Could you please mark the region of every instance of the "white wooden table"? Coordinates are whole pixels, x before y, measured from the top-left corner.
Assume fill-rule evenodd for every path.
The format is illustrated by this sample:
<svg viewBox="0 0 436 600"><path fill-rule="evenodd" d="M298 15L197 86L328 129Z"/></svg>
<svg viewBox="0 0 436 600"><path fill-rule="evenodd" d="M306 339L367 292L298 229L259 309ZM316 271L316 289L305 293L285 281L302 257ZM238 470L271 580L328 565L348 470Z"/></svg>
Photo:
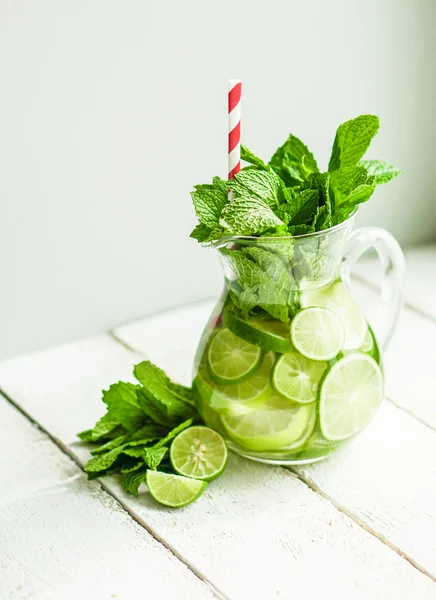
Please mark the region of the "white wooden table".
<svg viewBox="0 0 436 600"><path fill-rule="evenodd" d="M248 600L333 598L436 599L436 246L409 252L406 303L399 326L386 358L387 397L376 419L352 446L317 464L294 469L266 466L232 456L225 474L210 485L198 503L177 511L156 506L144 488L137 499L125 494L114 478L88 482L82 468L88 457L74 435L94 423L104 411L99 392L118 379L131 379L132 366L146 355L180 381L189 384L192 358L201 330L211 308L211 302L200 303L155 316L99 335L1 363L0 370L0 600L67 600L225 598ZM361 286L359 290L370 304L372 291ZM373 269L361 267L362 277L373 278Z"/></svg>

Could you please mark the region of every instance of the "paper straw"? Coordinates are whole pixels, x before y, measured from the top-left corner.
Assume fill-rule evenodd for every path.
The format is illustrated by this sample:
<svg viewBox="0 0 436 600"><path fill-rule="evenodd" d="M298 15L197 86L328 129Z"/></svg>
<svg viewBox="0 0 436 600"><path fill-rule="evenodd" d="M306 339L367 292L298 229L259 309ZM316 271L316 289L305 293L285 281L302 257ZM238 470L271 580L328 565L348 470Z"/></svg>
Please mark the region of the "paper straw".
<svg viewBox="0 0 436 600"><path fill-rule="evenodd" d="M241 106L242 81L237 79L230 79L228 82L228 179L232 179L235 174L239 172L241 167L240 162L240 136Z"/></svg>

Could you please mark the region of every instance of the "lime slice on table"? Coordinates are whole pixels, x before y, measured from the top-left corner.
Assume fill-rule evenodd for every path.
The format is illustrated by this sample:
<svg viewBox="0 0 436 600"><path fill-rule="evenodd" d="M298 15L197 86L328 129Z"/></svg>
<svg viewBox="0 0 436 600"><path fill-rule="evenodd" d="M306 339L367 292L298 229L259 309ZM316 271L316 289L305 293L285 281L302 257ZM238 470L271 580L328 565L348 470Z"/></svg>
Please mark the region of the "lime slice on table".
<svg viewBox="0 0 436 600"><path fill-rule="evenodd" d="M224 325L237 336L252 344L257 345L266 350L282 353L290 351L291 347L288 327L280 321L275 319L254 319L247 321L241 319L229 311L224 311L223 316Z"/></svg>
<svg viewBox="0 0 436 600"><path fill-rule="evenodd" d="M323 307L312 307L303 309L297 312L292 320L290 329L292 342L294 346L302 355L311 360L324 361L332 359L341 351L344 344L345 336L344 329L339 319L333 311Z"/></svg>
<svg viewBox="0 0 436 600"><path fill-rule="evenodd" d="M176 508L185 506L196 500L204 491L208 482L158 471L148 470L146 474L146 482L151 496L158 502L166 506Z"/></svg>
<svg viewBox="0 0 436 600"><path fill-rule="evenodd" d="M272 380L273 386L278 393L295 402L302 403L308 403L312 402L316 399L320 380L326 368L326 363L319 361L313 361L308 359L297 352L293 351L280 357L276 363L273 370Z"/></svg>
<svg viewBox="0 0 436 600"><path fill-rule="evenodd" d="M319 401L319 415L322 434L327 440L340 441L352 436L365 427L374 415L383 397L383 378L381 370L374 359L365 354L353 353L345 356L333 365L326 375L320 386Z"/></svg>
<svg viewBox="0 0 436 600"><path fill-rule="evenodd" d="M303 308L318 306L326 307L333 311L342 323L345 333L344 349L358 349L363 344L367 331L367 324L364 317L359 308L347 289L341 281L338 281L328 287L304 292L301 295L300 301Z"/></svg>
<svg viewBox="0 0 436 600"><path fill-rule="evenodd" d="M211 428L202 426L194 426L186 429L176 436L171 445L170 452L170 458L172 466L177 473L184 476L207 481L211 481L217 477L223 472L227 462L228 457L228 453L226 445L222 437Z"/></svg>
<svg viewBox="0 0 436 600"><path fill-rule="evenodd" d="M211 374L216 381L220 383L227 384L237 383L247 378L260 366L262 357L262 350L258 347L236 336L228 329L221 329L213 338L210 344L208 352L208 360Z"/></svg>
<svg viewBox="0 0 436 600"><path fill-rule="evenodd" d="M221 418L230 438L245 448L259 452L275 450L292 444L301 437L306 429L314 407L307 405L298 405L276 395L273 395L255 409L239 415L233 416L226 415Z"/></svg>

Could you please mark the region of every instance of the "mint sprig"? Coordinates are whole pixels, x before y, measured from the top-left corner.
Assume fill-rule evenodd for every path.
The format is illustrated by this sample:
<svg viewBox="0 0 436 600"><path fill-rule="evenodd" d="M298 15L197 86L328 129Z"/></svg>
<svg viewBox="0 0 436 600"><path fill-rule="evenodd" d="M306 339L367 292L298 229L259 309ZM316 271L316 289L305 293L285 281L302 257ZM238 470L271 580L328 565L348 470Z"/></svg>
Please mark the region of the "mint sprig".
<svg viewBox="0 0 436 600"><path fill-rule="evenodd" d="M275 152L270 161L266 163L245 146L241 146L241 158L249 164L230 181L214 178L212 184L198 185L192 193L195 210L200 221L190 235L202 243L216 241L227 235L273 236L277 235L284 237L324 230L347 219L359 204L367 201L372 195L377 185L386 183L401 174L400 170L380 160L363 160L364 155L379 128L379 118L373 115L363 115L341 124L337 130L327 172L321 172L313 155L305 144L292 133L281 147Z"/></svg>
<svg viewBox="0 0 436 600"><path fill-rule="evenodd" d="M77 435L81 440L93 445L92 456L84 468L90 479L117 472L122 474L120 481L122 486L131 494L137 494L139 486L145 479L146 470L158 468L172 470L168 457L170 443L178 433L200 419L195 407L195 398L193 389L173 383L162 370L148 361L144 361L134 366L134 374L139 384L120 382L111 385L103 394L102 398L107 407L107 412L91 429Z"/></svg>

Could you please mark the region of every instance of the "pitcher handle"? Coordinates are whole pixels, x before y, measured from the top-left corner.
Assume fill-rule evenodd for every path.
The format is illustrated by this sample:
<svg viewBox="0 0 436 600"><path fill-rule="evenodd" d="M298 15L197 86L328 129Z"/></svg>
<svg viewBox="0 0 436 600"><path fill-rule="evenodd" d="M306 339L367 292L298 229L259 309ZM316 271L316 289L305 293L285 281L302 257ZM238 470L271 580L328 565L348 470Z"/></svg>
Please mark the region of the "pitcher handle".
<svg viewBox="0 0 436 600"><path fill-rule="evenodd" d="M386 350L395 328L398 320L403 300L403 289L405 269L405 262L403 253L400 246L394 237L384 229L373 227L363 227L352 233L349 239L342 266L342 280L351 289L351 272L357 262L364 252L372 248L376 250L383 273L379 304L374 317L370 322L382 350Z"/></svg>

